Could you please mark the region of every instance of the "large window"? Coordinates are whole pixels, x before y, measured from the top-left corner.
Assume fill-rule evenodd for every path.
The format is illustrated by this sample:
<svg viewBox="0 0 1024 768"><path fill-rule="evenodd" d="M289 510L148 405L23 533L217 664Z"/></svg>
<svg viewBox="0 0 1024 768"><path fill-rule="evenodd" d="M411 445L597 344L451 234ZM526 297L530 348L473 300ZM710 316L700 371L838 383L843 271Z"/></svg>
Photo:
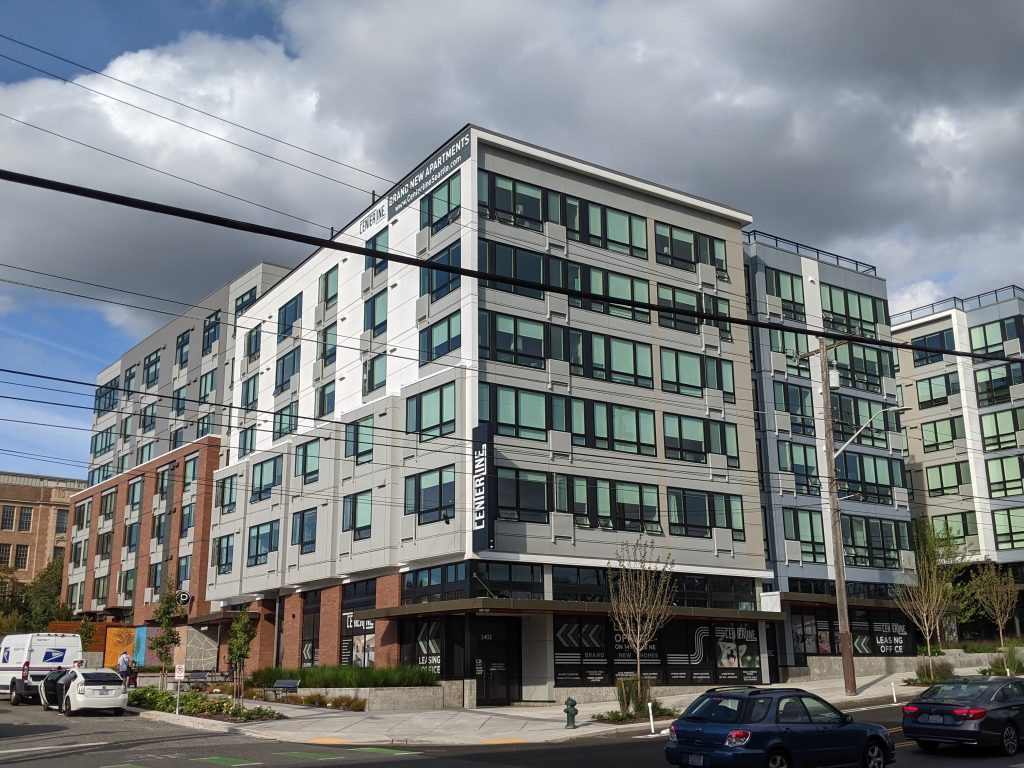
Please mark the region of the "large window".
<svg viewBox="0 0 1024 768"><path fill-rule="evenodd" d="M787 373L792 376L796 376L810 379L810 360L804 356L808 353L808 338L806 333L791 331L783 331L772 329L769 332L770 347L772 352L782 354L787 357Z"/></svg>
<svg viewBox="0 0 1024 768"><path fill-rule="evenodd" d="M339 267L336 265L332 267L320 277L318 298L320 303L327 308L334 306L337 302L338 294L338 281Z"/></svg>
<svg viewBox="0 0 1024 768"><path fill-rule="evenodd" d="M976 517L974 511L967 511L934 516L930 517L934 531L937 535L950 537L953 541L961 546L966 545L966 536L977 536Z"/></svg>
<svg viewBox="0 0 1024 768"><path fill-rule="evenodd" d="M275 520L249 527L246 566L266 565L269 553L278 551L279 541L279 521Z"/></svg>
<svg viewBox="0 0 1024 768"><path fill-rule="evenodd" d="M900 567L899 550L909 551L913 549L913 545L908 522L876 518L870 518L842 515L841 524L846 566L856 566L895 569Z"/></svg>
<svg viewBox="0 0 1024 768"><path fill-rule="evenodd" d="M634 305L650 303L650 288L647 280L632 277L629 275L567 261L568 275L567 287L593 294L607 300L569 298L569 305L591 311L645 323L650 323L650 310ZM616 303L617 299L627 303Z"/></svg>
<svg viewBox="0 0 1024 768"><path fill-rule="evenodd" d="M238 458L242 458L254 452L255 448L255 426L250 426L239 430Z"/></svg>
<svg viewBox="0 0 1024 768"><path fill-rule="evenodd" d="M188 457L184 461L183 484L183 490L188 491L196 483L198 475L198 466L199 456L196 454Z"/></svg>
<svg viewBox="0 0 1024 768"><path fill-rule="evenodd" d="M143 368L143 382L145 387L151 387L157 384L159 377L160 351L158 350L144 357Z"/></svg>
<svg viewBox="0 0 1024 768"><path fill-rule="evenodd" d="M646 388L653 388L653 366L651 345L596 333L569 331L570 362L574 369L587 377Z"/></svg>
<svg viewBox="0 0 1024 768"><path fill-rule="evenodd" d="M806 312L803 285L803 279L801 275L766 267L766 288L767 294L781 299L782 307L782 314L784 318L802 322L806 320Z"/></svg>
<svg viewBox="0 0 1024 768"><path fill-rule="evenodd" d="M296 431L298 419L298 402L294 401L274 412L273 423L273 440L277 440Z"/></svg>
<svg viewBox="0 0 1024 768"><path fill-rule="evenodd" d="M565 287L565 264L564 260L546 256L542 254L496 242L480 239L478 246L478 265L481 272L494 275L499 278L504 277L541 284ZM511 284L500 280L481 280L482 286L533 298L543 298L544 294L542 290Z"/></svg>
<svg viewBox="0 0 1024 768"><path fill-rule="evenodd" d="M658 289L658 306L681 310L679 314L668 311L659 311L659 326L696 334L699 330L700 320L693 313L700 311L700 294L696 292L659 284Z"/></svg>
<svg viewBox="0 0 1024 768"><path fill-rule="evenodd" d="M456 349L461 347L461 312L457 311L419 332L420 355L420 365L426 364Z"/></svg>
<svg viewBox="0 0 1024 768"><path fill-rule="evenodd" d="M437 522L444 518L453 518L455 513L455 465L410 476L405 479L405 515L415 514L420 525Z"/></svg>
<svg viewBox="0 0 1024 768"><path fill-rule="evenodd" d="M154 430L156 426L156 407L155 403L142 407L140 420L143 433L149 432Z"/></svg>
<svg viewBox="0 0 1024 768"><path fill-rule="evenodd" d="M1024 334L1024 317L1018 316L995 321L970 328L972 351L991 354L999 354L1003 352L1004 341L1019 338Z"/></svg>
<svg viewBox="0 0 1024 768"><path fill-rule="evenodd" d="M691 462L707 463L709 453L725 456L728 467L739 468L737 429L735 424L710 420L687 416L664 413L665 458Z"/></svg>
<svg viewBox="0 0 1024 768"><path fill-rule="evenodd" d="M273 488L281 484L282 478L282 456L276 457L254 464L252 468L251 502L261 501L270 498Z"/></svg>
<svg viewBox="0 0 1024 768"><path fill-rule="evenodd" d="M498 518L533 523L548 523L551 500L549 490L550 477L547 473L510 468L497 468L498 495Z"/></svg>
<svg viewBox="0 0 1024 768"><path fill-rule="evenodd" d="M653 456L657 455L654 412L650 410L610 404L593 400L590 404L593 412L594 426L593 447L627 453ZM578 425L573 418L573 433Z"/></svg>
<svg viewBox="0 0 1024 768"><path fill-rule="evenodd" d="M370 538L372 523L372 491L367 490L354 494L348 495L343 498L343 512L342 531L352 531L353 540L362 540Z"/></svg>
<svg viewBox="0 0 1024 768"><path fill-rule="evenodd" d="M201 375L200 379L199 398L200 403L204 403L208 402L211 396L215 394L216 386L216 368Z"/></svg>
<svg viewBox="0 0 1024 768"><path fill-rule="evenodd" d="M180 518L180 524L179 533L181 538L187 537L194 526L195 518L195 503L191 503L182 505L182 510Z"/></svg>
<svg viewBox="0 0 1024 768"><path fill-rule="evenodd" d="M715 266L720 273L725 273L727 268L725 240L723 240L659 222L655 222L655 249L658 263L694 272L698 262Z"/></svg>
<svg viewBox="0 0 1024 768"><path fill-rule="evenodd" d="M1024 548L1024 507L1006 509L993 511L996 544L997 549L1013 549Z"/></svg>
<svg viewBox="0 0 1024 768"><path fill-rule="evenodd" d="M882 377L894 377L893 357L890 351L856 344L847 343L831 348L828 352L829 361L834 362L839 373L840 385L845 386L879 394L882 390Z"/></svg>
<svg viewBox="0 0 1024 768"><path fill-rule="evenodd" d="M306 554L314 552L316 547L316 528L317 512L316 508L293 513L291 521L291 545L300 547L300 554Z"/></svg>
<svg viewBox="0 0 1024 768"><path fill-rule="evenodd" d="M277 359L275 369L275 383L274 394L276 395L288 389L291 385L292 377L297 375L299 371L301 360L301 347L297 346Z"/></svg>
<svg viewBox="0 0 1024 768"><path fill-rule="evenodd" d="M175 350L175 365L182 367L187 366L189 358L189 351L191 331L185 331L177 336Z"/></svg>
<svg viewBox="0 0 1024 768"><path fill-rule="evenodd" d="M370 415L358 421L346 424L345 433L345 458L355 458L356 464L364 464L373 460L373 431L374 417Z"/></svg>
<svg viewBox="0 0 1024 768"><path fill-rule="evenodd" d="M774 381L774 405L776 410L790 414L791 428L792 434L815 436L815 420L812 393L812 388L779 381Z"/></svg>
<svg viewBox="0 0 1024 768"><path fill-rule="evenodd" d="M385 289L364 302L364 331L372 331L372 336L375 337L385 333L387 329L387 310L388 306L387 295L387 290Z"/></svg>
<svg viewBox="0 0 1024 768"><path fill-rule="evenodd" d="M461 279L459 274L433 268L437 265L456 267L461 267L461 241L457 241L425 262L425 266L420 268L420 296L429 295L431 302L436 301L459 288Z"/></svg>
<svg viewBox="0 0 1024 768"><path fill-rule="evenodd" d="M561 513L572 513L577 527L632 531L644 531L660 534L662 530L657 486L653 485L565 475L554 475L554 494L555 510Z"/></svg>
<svg viewBox="0 0 1024 768"><path fill-rule="evenodd" d="M669 524L669 531L671 535L695 538L710 538L712 527L730 530L734 541L745 541L745 530L742 503L742 497L738 495L718 493L668 487L667 493Z"/></svg>
<svg viewBox="0 0 1024 768"><path fill-rule="evenodd" d="M891 410L882 412L886 405L881 402L833 392L831 397L832 415L836 441L841 443L853 438L856 433L856 444L883 449L888 447L888 432L900 432L900 427L897 413Z"/></svg>
<svg viewBox="0 0 1024 768"><path fill-rule="evenodd" d="M336 386L335 382L331 381L317 389L315 413L316 418L321 418L333 413L335 406L335 390Z"/></svg>
<svg viewBox="0 0 1024 768"><path fill-rule="evenodd" d="M236 506L237 492L237 475L230 475L216 481L216 506L220 509L222 514L227 514L233 511Z"/></svg>
<svg viewBox="0 0 1024 768"><path fill-rule="evenodd" d="M949 373L917 381L916 385L919 408L928 408L946 404L950 395L954 395L960 392L959 379L957 373Z"/></svg>
<svg viewBox="0 0 1024 768"><path fill-rule="evenodd" d="M883 299L822 283L821 288L822 310L824 324L826 329L874 338L877 334L876 324L889 325L888 303Z"/></svg>
<svg viewBox="0 0 1024 768"><path fill-rule="evenodd" d="M315 439L298 445L295 450L294 473L296 477L302 477L304 485L315 482L319 479L320 439Z"/></svg>
<svg viewBox="0 0 1024 768"><path fill-rule="evenodd" d="M367 241L365 247L370 250L387 253L389 248L389 230L385 228L376 235ZM365 258L365 264L364 269L373 269L374 274L379 274L387 269L388 261L384 258L378 257L374 257L367 255Z"/></svg>
<svg viewBox="0 0 1024 768"><path fill-rule="evenodd" d="M177 568L177 585L181 585L186 582L188 582L191 576L191 555L187 555L179 558Z"/></svg>
<svg viewBox="0 0 1024 768"><path fill-rule="evenodd" d="M904 487L904 466L902 460L850 451L845 451L836 458L836 469L840 492L845 495L854 495L860 500L867 503L890 504L893 500L893 487Z"/></svg>
<svg viewBox="0 0 1024 768"><path fill-rule="evenodd" d="M455 383L451 382L406 399L406 433L418 433L421 442L455 432L456 422L456 408Z"/></svg>
<svg viewBox="0 0 1024 768"><path fill-rule="evenodd" d="M203 357L212 351L213 346L219 338L220 324L220 311L218 310L205 318L203 325L203 338L202 351Z"/></svg>
<svg viewBox="0 0 1024 768"><path fill-rule="evenodd" d="M386 354L380 354L368 360L363 363L363 394L367 395L383 387L386 382L387 358Z"/></svg>
<svg viewBox="0 0 1024 768"><path fill-rule="evenodd" d="M544 322L494 312L480 311L479 342L481 358L541 369L545 368L547 356L546 326Z"/></svg>
<svg viewBox="0 0 1024 768"><path fill-rule="evenodd" d="M533 229L539 231L542 227L542 189L537 186L485 171L481 169L478 173L478 209L481 214L489 218L493 218L508 224Z"/></svg>
<svg viewBox="0 0 1024 768"><path fill-rule="evenodd" d="M172 412L176 415L184 415L187 397L187 385L175 389L172 393L171 406ZM127 418L129 430L131 425L130 421L130 417ZM122 435L126 437L129 435Z"/></svg>
<svg viewBox="0 0 1024 768"><path fill-rule="evenodd" d="M983 407L1007 403L1011 400L1010 387L1024 383L1024 363L1014 362L1004 365L1000 365L975 372L979 406Z"/></svg>
<svg viewBox="0 0 1024 768"><path fill-rule="evenodd" d="M998 498L1024 494L1024 472L1022 472L1022 461L1024 461L1021 456L1007 457L987 460L986 465L988 475L990 498Z"/></svg>
<svg viewBox="0 0 1024 768"><path fill-rule="evenodd" d="M801 547L801 562L823 564L827 562L821 511L817 509L805 509L783 508L783 514L785 539L799 542Z"/></svg>
<svg viewBox="0 0 1024 768"><path fill-rule="evenodd" d="M460 172L456 172L446 180L440 183L420 199L420 230L429 227L432 232L436 233L452 222L459 220L461 209L461 185Z"/></svg>
<svg viewBox="0 0 1024 768"><path fill-rule="evenodd" d="M913 361L915 368L942 361L944 356L942 352L955 350L955 343L952 328L911 339L911 345L924 347L935 351L913 350Z"/></svg>
<svg viewBox="0 0 1024 768"><path fill-rule="evenodd" d="M94 407L96 415L102 415L115 409L119 399L119 378L117 377L96 388Z"/></svg>
<svg viewBox="0 0 1024 768"><path fill-rule="evenodd" d="M733 363L719 358L671 349L662 347L660 351L661 361L661 387L665 391L693 397L703 397L705 388L722 390L724 402L735 403L735 387Z"/></svg>
<svg viewBox="0 0 1024 768"><path fill-rule="evenodd" d="M90 454L95 457L105 454L113 450L115 441L114 428L113 425L101 431L94 433L91 438Z"/></svg>
<svg viewBox="0 0 1024 768"><path fill-rule="evenodd" d="M262 324L258 324L252 329L246 332L244 340L244 351L247 358L251 360L259 356L261 348Z"/></svg>
<svg viewBox="0 0 1024 768"><path fill-rule="evenodd" d="M332 323L320 330L318 337L318 356L325 366L334 364L337 354L337 323Z"/></svg>
<svg viewBox="0 0 1024 768"><path fill-rule="evenodd" d="M971 479L968 461L960 461L926 468L926 479L929 497L960 494L960 485L970 485Z"/></svg>
<svg viewBox="0 0 1024 768"><path fill-rule="evenodd" d="M778 444L778 455L780 471L794 473L796 492L802 495L812 495L816 496L820 494L820 480L818 475L816 451L815 446L781 441Z"/></svg>
<svg viewBox="0 0 1024 768"><path fill-rule="evenodd" d="M215 567L218 574L226 574L231 573L233 564L233 552L234 534L229 534L214 539L212 551L212 565Z"/></svg>
<svg viewBox="0 0 1024 768"><path fill-rule="evenodd" d="M984 448L987 451L1011 449L1018 447L1016 433L1024 429L1024 407L1006 410L995 413L983 414L981 418L981 426Z"/></svg>
<svg viewBox="0 0 1024 768"><path fill-rule="evenodd" d="M241 406L245 411L254 410L258 404L259 380L259 372L243 380L242 387Z"/></svg>
<svg viewBox="0 0 1024 768"><path fill-rule="evenodd" d="M302 309L302 294L299 293L278 309L278 321L277 332L279 341L292 335L295 324L299 321Z"/></svg>
<svg viewBox="0 0 1024 768"><path fill-rule="evenodd" d="M927 453L952 448L955 440L961 439L965 437L964 421L962 416L958 416L921 424L921 432L923 451ZM985 424L985 418L983 415L982 419L983 433Z"/></svg>
<svg viewBox="0 0 1024 768"><path fill-rule="evenodd" d="M258 288L253 286L240 295L236 297L234 306L235 316L240 315L254 303L258 295Z"/></svg>

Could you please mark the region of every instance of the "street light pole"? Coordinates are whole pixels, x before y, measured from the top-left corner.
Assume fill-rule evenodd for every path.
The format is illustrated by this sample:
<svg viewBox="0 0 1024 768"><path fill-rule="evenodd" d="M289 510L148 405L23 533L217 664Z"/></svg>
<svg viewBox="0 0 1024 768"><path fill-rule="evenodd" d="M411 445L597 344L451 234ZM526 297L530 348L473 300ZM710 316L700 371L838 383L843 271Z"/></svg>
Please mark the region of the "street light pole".
<svg viewBox="0 0 1024 768"><path fill-rule="evenodd" d="M832 536L836 599L839 629L839 642L845 691L847 695L856 695L857 690L852 637L850 626L846 584L845 559L841 526L841 517L838 494L838 481L835 463L838 454L835 449L831 401L831 385L828 358L828 341L823 337L818 337L823 399L823 409L827 482Z"/></svg>

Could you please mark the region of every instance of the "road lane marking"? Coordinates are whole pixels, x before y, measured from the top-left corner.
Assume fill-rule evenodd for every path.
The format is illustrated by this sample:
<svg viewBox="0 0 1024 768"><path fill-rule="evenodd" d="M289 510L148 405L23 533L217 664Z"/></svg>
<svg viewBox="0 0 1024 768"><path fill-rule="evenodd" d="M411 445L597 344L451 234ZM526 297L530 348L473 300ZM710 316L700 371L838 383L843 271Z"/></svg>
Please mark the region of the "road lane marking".
<svg viewBox="0 0 1024 768"><path fill-rule="evenodd" d="M400 755L408 755L419 754L415 752L399 750L386 748L372 747L353 748L351 751L363 752L366 753L397 756Z"/></svg>
<svg viewBox="0 0 1024 768"><path fill-rule="evenodd" d="M480 744L489 745L498 745L517 744L528 743L527 740L519 738L500 738L494 739L481 740Z"/></svg>
<svg viewBox="0 0 1024 768"><path fill-rule="evenodd" d="M59 749L88 747L106 745L110 742L92 742L90 743L55 744L43 747L37 747L0 750L0 754L10 754Z"/></svg>
<svg viewBox="0 0 1024 768"><path fill-rule="evenodd" d="M902 730L902 726L896 726L898 727L887 728L888 733L895 733Z"/></svg>
<svg viewBox="0 0 1024 768"><path fill-rule="evenodd" d="M292 751L288 752L274 753L274 754L282 756L286 756L294 758L315 761L322 761L334 759L345 759L335 755L330 755L322 753L318 753L299 751Z"/></svg>
<svg viewBox="0 0 1024 768"><path fill-rule="evenodd" d="M193 759L192 761L204 762L210 764L224 766L227 768L239 768L242 766L251 766L262 765L262 763L242 760L226 757L205 757Z"/></svg>
<svg viewBox="0 0 1024 768"><path fill-rule="evenodd" d="M350 743L350 739L325 737L308 740L306 743L313 744L336 745Z"/></svg>

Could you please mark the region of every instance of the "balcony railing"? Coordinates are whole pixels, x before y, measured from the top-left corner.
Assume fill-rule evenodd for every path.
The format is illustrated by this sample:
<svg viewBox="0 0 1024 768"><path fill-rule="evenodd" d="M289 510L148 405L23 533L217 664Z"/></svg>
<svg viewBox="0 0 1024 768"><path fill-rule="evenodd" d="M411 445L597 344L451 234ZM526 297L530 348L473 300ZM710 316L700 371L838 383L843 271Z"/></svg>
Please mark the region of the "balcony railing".
<svg viewBox="0 0 1024 768"><path fill-rule="evenodd" d="M877 274L875 267L855 260L767 233L756 230L744 231L746 243L761 243L780 250L812 258L820 262L855 271L862 274L874 276Z"/></svg>

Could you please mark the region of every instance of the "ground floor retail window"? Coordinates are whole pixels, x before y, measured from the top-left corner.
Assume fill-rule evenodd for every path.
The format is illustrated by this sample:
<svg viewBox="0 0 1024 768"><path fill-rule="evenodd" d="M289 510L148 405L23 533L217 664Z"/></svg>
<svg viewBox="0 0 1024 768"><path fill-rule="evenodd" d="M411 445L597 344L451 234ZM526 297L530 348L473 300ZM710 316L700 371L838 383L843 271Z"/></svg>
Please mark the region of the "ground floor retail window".
<svg viewBox="0 0 1024 768"><path fill-rule="evenodd" d="M855 656L914 656L916 651L910 624L903 615L896 611L850 610L850 623ZM806 665L806 656L839 655L839 636L837 614L835 608L795 608L790 611L794 663L798 666Z"/></svg>
<svg viewBox="0 0 1024 768"><path fill-rule="evenodd" d="M375 667L375 624L373 620L354 619L351 611L342 614L341 664L345 666L364 667Z"/></svg>

